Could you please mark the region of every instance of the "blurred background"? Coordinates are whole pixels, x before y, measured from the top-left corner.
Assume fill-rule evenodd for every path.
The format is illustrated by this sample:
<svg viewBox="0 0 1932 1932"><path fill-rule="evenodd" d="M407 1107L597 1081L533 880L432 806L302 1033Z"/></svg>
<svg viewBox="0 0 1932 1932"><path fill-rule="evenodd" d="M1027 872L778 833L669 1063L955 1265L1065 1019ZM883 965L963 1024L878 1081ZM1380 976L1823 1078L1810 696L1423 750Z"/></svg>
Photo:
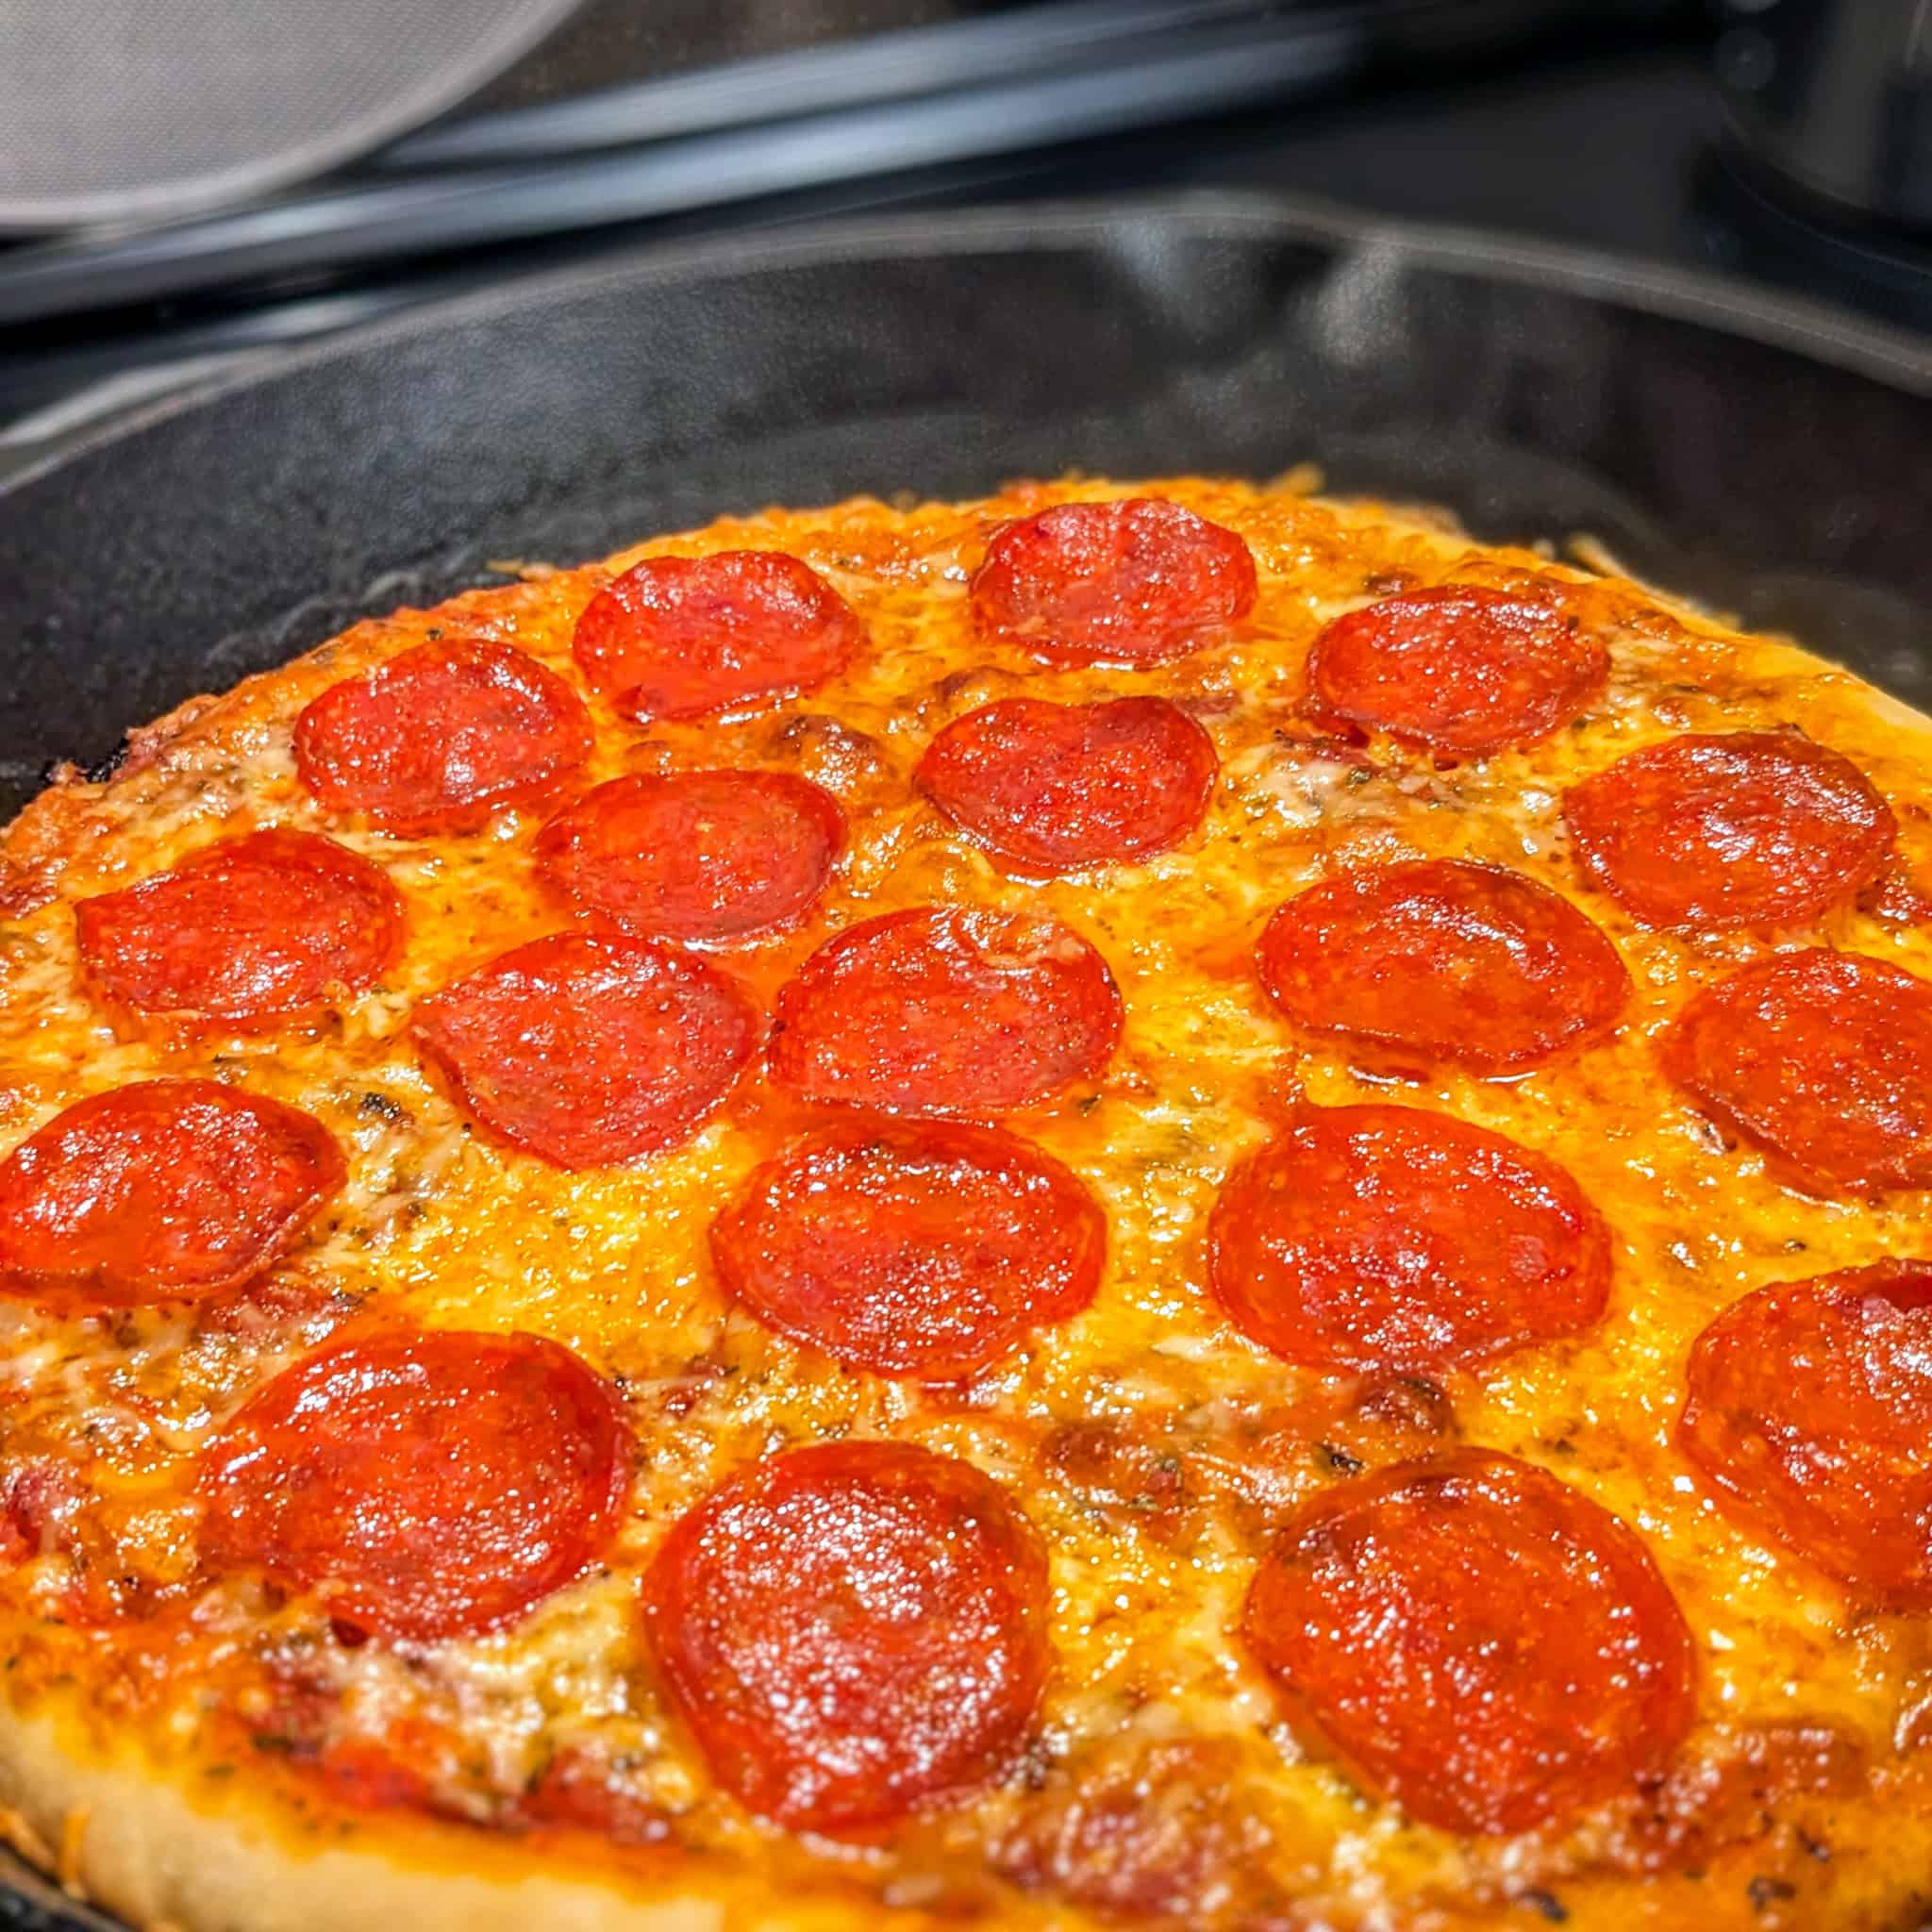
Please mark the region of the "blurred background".
<svg viewBox="0 0 1932 1932"><path fill-rule="evenodd" d="M1259 187L1367 209L1724 271L1913 328L1932 329L1932 0L12 0L0 10L0 475L144 397L375 315L635 243L842 213L1160 189Z"/></svg>

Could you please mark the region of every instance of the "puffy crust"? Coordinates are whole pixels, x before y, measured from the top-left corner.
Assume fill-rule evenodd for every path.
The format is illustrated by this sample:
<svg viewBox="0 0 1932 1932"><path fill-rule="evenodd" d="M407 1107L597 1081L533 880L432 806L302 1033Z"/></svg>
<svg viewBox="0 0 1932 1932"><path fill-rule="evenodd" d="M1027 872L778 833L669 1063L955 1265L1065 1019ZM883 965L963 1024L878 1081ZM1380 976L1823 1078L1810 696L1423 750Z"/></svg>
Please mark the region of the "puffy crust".
<svg viewBox="0 0 1932 1932"><path fill-rule="evenodd" d="M508 1928L535 1924L585 1928L648 1927L650 1932L709 1932L723 1918L717 1906L690 1902L635 1913L602 1888L590 1890L538 1876L507 1885L458 1868L440 1870L428 1855L445 1834L431 1827L417 1840L422 1860L411 1870L361 1848L318 1847L300 1855L279 1843L275 1824L231 1800L218 1812L203 1811L128 1754L114 1761L95 1756L79 1742L78 1727L43 1713L31 1717L0 1713L0 1798L10 1809L0 1824L12 1846L37 1864L53 1869L72 1893L105 1906L143 1929L246 1924L283 1932L327 1932L371 1913L425 1928Z"/></svg>
<svg viewBox="0 0 1932 1932"><path fill-rule="evenodd" d="M298 1839L284 1817L241 1790L203 1807L131 1751L97 1753L72 1713L42 1708L30 1716L0 1709L0 1836L30 1862L55 1874L71 1896L105 1907L147 1932L246 1926L250 1932L340 1932L349 1926L392 1924L427 1932L838 1932L851 1924L849 1908L791 1901L775 1911L711 1886L702 1892L667 1885L661 1891L606 1877L565 1878L533 1867L528 1857L458 1826L418 1821L405 1833L364 1820ZM909 1932L919 1915L886 1914L875 1922L888 1932L896 1921Z"/></svg>

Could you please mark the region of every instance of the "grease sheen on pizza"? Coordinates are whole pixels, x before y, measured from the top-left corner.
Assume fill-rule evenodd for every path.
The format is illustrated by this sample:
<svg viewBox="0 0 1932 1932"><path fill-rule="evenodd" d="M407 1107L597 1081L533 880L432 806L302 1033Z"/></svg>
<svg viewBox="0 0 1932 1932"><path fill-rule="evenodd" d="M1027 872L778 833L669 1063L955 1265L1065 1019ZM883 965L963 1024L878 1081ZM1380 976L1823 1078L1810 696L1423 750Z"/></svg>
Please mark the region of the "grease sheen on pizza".
<svg viewBox="0 0 1932 1932"><path fill-rule="evenodd" d="M8 832L0 885L1 1824L27 1853L136 1921L215 1932L400 1918L426 1926L1191 1926L1213 1932L1537 1926L1910 1927L1932 1892L1932 735L1849 675L1598 571L1474 543L1440 517L1225 482L1022 485L978 504L769 512L377 621L145 730L105 783L64 773Z"/></svg>

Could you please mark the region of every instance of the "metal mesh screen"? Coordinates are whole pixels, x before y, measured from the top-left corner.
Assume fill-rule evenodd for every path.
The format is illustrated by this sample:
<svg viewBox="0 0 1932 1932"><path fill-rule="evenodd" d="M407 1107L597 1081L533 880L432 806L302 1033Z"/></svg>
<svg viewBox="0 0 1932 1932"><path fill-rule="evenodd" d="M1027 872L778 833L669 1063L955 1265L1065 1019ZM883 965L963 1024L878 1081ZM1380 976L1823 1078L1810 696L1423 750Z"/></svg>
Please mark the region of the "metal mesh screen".
<svg viewBox="0 0 1932 1932"><path fill-rule="evenodd" d="M571 11L575 0L0 0L0 226L39 227L152 219L249 196L341 162L451 106L513 62Z"/></svg>

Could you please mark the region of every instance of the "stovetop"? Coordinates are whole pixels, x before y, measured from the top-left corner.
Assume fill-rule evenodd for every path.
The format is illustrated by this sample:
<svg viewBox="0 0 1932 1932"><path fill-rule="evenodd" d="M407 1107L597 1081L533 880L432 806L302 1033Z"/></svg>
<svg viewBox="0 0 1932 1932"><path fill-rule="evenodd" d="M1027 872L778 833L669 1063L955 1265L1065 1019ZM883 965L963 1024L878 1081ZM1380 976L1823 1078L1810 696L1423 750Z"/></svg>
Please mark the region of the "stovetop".
<svg viewBox="0 0 1932 1932"><path fill-rule="evenodd" d="M1178 187L1266 189L1411 220L1436 221L1727 272L1858 308L1883 319L1932 327L1932 278L1921 261L1859 231L1820 230L1723 162L1709 19L1641 7L1577 31L1491 50L1468 47L1320 85L1286 85L1274 101L1073 141L1032 143L949 161L856 170L802 190L744 192L587 231L528 234L458 252L399 252L360 267L308 268L243 289L214 287L0 328L0 474L34 457L102 412L275 347L420 302L654 239L767 225L866 209L1104 194ZM545 129L544 116L641 75L705 80L722 48L763 65L733 72L779 75L799 53L831 55L861 34L908 33L1019 17L1010 7L948 0L668 0L646 11L629 0L592 0L561 34L479 97L461 118L413 139L433 163L439 142L460 163L477 127ZM350 190L386 178L380 160L357 172ZM0 251L0 287L27 256Z"/></svg>

